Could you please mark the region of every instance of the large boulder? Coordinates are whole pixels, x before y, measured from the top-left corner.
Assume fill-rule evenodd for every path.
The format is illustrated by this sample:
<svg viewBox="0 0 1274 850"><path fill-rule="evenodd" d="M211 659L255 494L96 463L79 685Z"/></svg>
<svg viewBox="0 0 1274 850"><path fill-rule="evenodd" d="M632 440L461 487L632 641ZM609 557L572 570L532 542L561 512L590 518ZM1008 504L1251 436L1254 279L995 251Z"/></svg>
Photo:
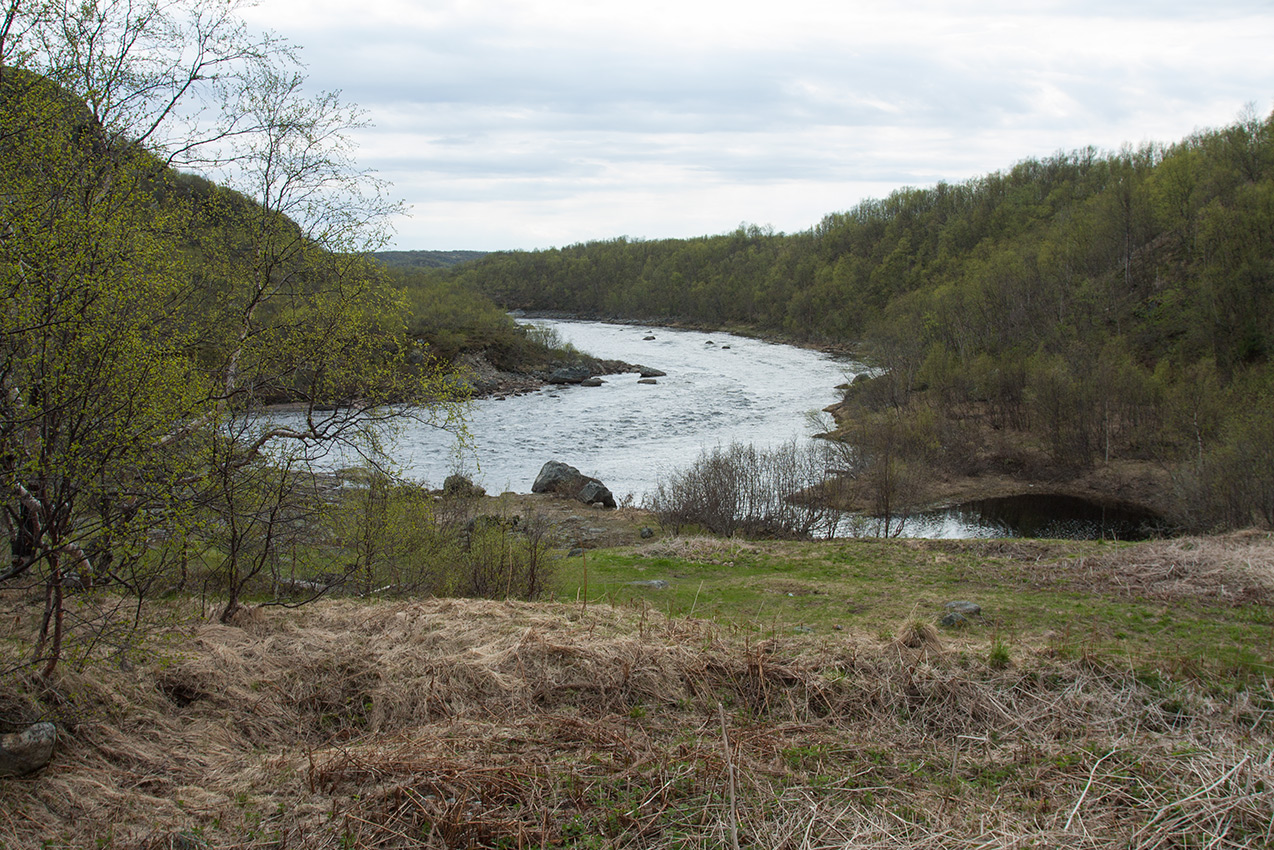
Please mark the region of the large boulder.
<svg viewBox="0 0 1274 850"><path fill-rule="evenodd" d="M559 461L549 461L543 465L532 486L532 493L538 493L557 492L560 484L582 476L578 469Z"/></svg>
<svg viewBox="0 0 1274 850"><path fill-rule="evenodd" d="M45 766L51 759L56 741L56 726L49 722L40 722L32 725L20 733L0 735L0 777L22 776L36 771Z"/></svg>
<svg viewBox="0 0 1274 850"><path fill-rule="evenodd" d="M559 367L548 375L547 382L553 384L579 384L592 376L592 370L587 366L583 365Z"/></svg>
<svg viewBox="0 0 1274 850"><path fill-rule="evenodd" d="M598 479L583 475L579 470L572 466L558 461L550 461L545 463L532 486L532 493L554 493L576 499L586 504L599 504L607 508L613 508L617 506L613 495Z"/></svg>
<svg viewBox="0 0 1274 850"><path fill-rule="evenodd" d="M590 478L580 489L575 497L586 504L594 504L599 503L606 507L613 508L617 506L612 493L598 480Z"/></svg>

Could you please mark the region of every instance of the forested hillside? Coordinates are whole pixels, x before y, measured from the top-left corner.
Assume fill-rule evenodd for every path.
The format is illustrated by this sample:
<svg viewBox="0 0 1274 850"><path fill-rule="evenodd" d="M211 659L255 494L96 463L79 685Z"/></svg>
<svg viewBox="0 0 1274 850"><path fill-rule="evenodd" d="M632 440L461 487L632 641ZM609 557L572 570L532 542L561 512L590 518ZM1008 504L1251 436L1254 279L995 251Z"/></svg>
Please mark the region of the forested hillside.
<svg viewBox="0 0 1274 850"><path fill-rule="evenodd" d="M195 569L220 600L223 620L233 617L250 582L299 549L320 519L309 461L334 446L373 452L377 423L408 414L454 425L461 386L446 364L419 354L407 333L407 304L366 254L383 243L383 221L396 209L348 156L345 137L357 116L333 94L308 95L290 47L269 36L253 36L232 5L212 0L135 9L131 4L11 4L0 22L0 346L0 527L8 557L0 572L0 588L38 615L32 645L11 646L0 663L0 673L36 669L45 677L97 645L131 646L129 618L161 586L182 588ZM107 586L118 591L83 638L72 593ZM294 416L277 421L270 405L290 401ZM216 181L177 170L180 164L195 167ZM416 402L409 413L387 403Z"/></svg>
<svg viewBox="0 0 1274 850"><path fill-rule="evenodd" d="M829 216L809 231L783 236L749 225L723 236L657 241L616 240L537 252L496 254L443 274L512 308L570 311L591 316L745 326L810 342L851 343L887 375L855 390L839 413L842 426L860 437L890 433L888 456L915 468L965 474L995 470L1028 476L1055 475L1118 459L1142 460L1171 470L1179 514L1193 526L1236 525L1274 521L1274 443L1269 356L1274 342L1274 119L1246 115L1228 127L1196 134L1177 143L1103 153L1089 149L1021 162L1011 169L961 183L900 191Z"/></svg>
<svg viewBox="0 0 1274 850"><path fill-rule="evenodd" d="M461 250L453 251L378 251L372 255L377 261L389 267L400 268L445 268L481 258L486 252Z"/></svg>

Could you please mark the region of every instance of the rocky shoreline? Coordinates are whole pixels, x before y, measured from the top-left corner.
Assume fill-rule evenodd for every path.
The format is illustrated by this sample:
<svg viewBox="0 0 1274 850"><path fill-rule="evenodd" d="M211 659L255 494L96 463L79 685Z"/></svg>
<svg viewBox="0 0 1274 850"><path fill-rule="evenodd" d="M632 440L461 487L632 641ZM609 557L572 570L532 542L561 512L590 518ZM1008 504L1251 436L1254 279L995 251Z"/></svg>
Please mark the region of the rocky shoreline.
<svg viewBox="0 0 1274 850"><path fill-rule="evenodd" d="M500 400L537 391L551 385L600 386L604 377L625 374L638 374L639 380L652 381L666 374L660 370L619 360L585 356L573 362L555 361L548 368L519 372L504 371L493 366L483 353L468 353L461 356L455 363L475 398L494 398Z"/></svg>

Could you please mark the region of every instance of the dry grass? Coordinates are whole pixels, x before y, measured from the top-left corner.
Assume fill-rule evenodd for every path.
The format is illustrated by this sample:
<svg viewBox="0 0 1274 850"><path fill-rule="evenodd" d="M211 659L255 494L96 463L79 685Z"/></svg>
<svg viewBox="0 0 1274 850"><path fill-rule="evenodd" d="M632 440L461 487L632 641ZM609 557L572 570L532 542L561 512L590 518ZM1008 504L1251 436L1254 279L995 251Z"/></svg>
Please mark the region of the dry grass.
<svg viewBox="0 0 1274 850"><path fill-rule="evenodd" d="M705 563L730 564L741 552L751 552L759 549L756 545L741 538L727 538L707 536L672 536L642 546L640 550L642 555L653 558L666 558Z"/></svg>
<svg viewBox="0 0 1274 850"><path fill-rule="evenodd" d="M1269 693L1216 695L1182 682L1149 681L1089 663L1032 656L999 671L916 632L919 646L861 638L754 640L691 619L668 620L644 608L429 600L389 605L330 600L299 611L259 610L238 628L207 624L170 635L164 651L133 671L101 666L44 691L22 682L20 703L58 715L66 734L56 761L35 779L0 781L0 847L266 848L549 847L700 848L728 846L731 821L718 705L724 705L737 784L740 845L762 848L1115 847L1268 847L1274 820L1274 704Z"/></svg>
<svg viewBox="0 0 1274 850"><path fill-rule="evenodd" d="M1267 532L1247 531L1214 537L1176 538L1150 542L1058 564L1053 569L1053 576L1065 575L1068 581L1090 592L1172 601L1199 599L1225 604L1274 603L1274 536Z"/></svg>

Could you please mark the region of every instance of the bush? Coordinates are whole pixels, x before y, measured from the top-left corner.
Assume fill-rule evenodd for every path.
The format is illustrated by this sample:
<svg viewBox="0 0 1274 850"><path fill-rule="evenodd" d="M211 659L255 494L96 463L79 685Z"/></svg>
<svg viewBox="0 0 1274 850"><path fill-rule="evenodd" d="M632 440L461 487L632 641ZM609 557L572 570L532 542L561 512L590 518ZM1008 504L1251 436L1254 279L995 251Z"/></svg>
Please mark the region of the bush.
<svg viewBox="0 0 1274 850"><path fill-rule="evenodd" d="M1186 527L1198 530L1260 526L1274 529L1274 421L1269 417L1267 401L1253 406L1248 414L1235 418L1217 444L1203 454L1199 461L1177 477L1189 515L1183 518Z"/></svg>
<svg viewBox="0 0 1274 850"><path fill-rule="evenodd" d="M553 566L546 525L537 518L493 514L469 518L464 502L444 497L441 501L422 485L392 481L385 475L373 475L368 483L345 498L343 520L338 535L350 576L360 593L419 594L468 597L533 599L545 594Z"/></svg>
<svg viewBox="0 0 1274 850"><path fill-rule="evenodd" d="M819 497L828 480L833 448L818 441L798 446L796 440L770 450L737 444L705 451L690 468L673 474L668 481L659 481L647 505L658 516L662 524L678 532L683 526L698 526L720 535L796 538L818 535L833 536L842 512Z"/></svg>

